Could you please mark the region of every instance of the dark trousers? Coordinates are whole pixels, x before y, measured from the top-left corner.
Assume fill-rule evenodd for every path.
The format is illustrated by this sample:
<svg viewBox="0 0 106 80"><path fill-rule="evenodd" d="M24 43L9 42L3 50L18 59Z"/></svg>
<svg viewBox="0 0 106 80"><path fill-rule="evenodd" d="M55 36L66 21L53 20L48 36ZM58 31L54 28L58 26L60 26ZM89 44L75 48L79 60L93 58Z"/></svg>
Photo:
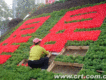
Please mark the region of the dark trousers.
<svg viewBox="0 0 106 80"><path fill-rule="evenodd" d="M40 60L36 60L32 61L30 60L28 61L28 65L32 68L36 68L47 69L48 67L49 58L47 57L43 57L45 58L40 58Z"/></svg>

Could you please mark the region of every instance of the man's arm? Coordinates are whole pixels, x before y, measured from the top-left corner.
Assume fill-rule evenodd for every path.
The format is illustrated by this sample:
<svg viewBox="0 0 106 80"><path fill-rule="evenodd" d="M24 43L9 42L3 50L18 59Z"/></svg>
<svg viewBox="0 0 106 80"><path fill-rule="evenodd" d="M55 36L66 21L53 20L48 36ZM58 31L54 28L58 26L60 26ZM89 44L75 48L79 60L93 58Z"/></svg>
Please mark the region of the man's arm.
<svg viewBox="0 0 106 80"><path fill-rule="evenodd" d="M47 57L50 57L52 55L51 52L47 51L43 48L44 49L44 53L48 54L47 55Z"/></svg>
<svg viewBox="0 0 106 80"><path fill-rule="evenodd" d="M47 54L48 54L50 53L43 48L43 52Z"/></svg>

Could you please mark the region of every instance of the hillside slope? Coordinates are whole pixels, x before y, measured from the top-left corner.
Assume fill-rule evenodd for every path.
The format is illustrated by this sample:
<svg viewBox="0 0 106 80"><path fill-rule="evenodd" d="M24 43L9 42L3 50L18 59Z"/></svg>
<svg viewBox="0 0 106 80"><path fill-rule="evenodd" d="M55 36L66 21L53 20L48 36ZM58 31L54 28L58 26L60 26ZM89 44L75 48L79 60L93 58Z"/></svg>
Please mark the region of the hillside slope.
<svg viewBox="0 0 106 80"><path fill-rule="evenodd" d="M85 5L67 9L65 9L58 11L53 11L53 12L40 15L34 16L27 20L25 20L16 26L15 29L8 33L1 42L0 45L0 72L1 72L0 76L0 80L31 80L29 79L34 78L37 80L62 80L60 79L62 78L56 79L53 76L59 74L45 71L41 71L41 69L31 69L25 65L17 66L21 60L22 61L24 59L28 59L29 55L30 48L33 44L32 41L35 37L37 37L43 40L43 43L52 39L57 40L58 40L58 43L61 42L60 45L64 43L66 44L61 47L77 45L75 46L79 46L78 45L82 46L86 45L90 47L89 48L85 56L77 59L76 61L79 63L83 63L84 64L83 68L78 74L78 75L82 75L83 74L84 76L88 75L100 75L101 77L104 75L106 75L106 17L105 19L106 13L106 2L101 2L103 3L89 4ZM71 56L68 56L61 60L61 57L57 57L61 62L63 61L64 62L68 60L68 62L75 62L70 58L69 57ZM46 49L52 50L56 50L56 48L59 50L61 50L57 48L59 48L62 46L56 46L52 48L46 46L42 46ZM103 73L99 73L95 70L100 70L104 71ZM89 79L90 80L99 80L98 78L92 79L92 76ZM73 80L83 80L81 77L77 79L71 79ZM70 80L70 79L61 79L63 80ZM64 30L64 27L66 31L61 31ZM72 26L70 28L70 25L74 25ZM74 35L78 37L76 37L72 36ZM106 80L102 78L101 80ZM85 36L86 34L87 36L87 37ZM54 44L50 43L51 44L53 45ZM73 26L76 25L78 26ZM77 33L76 35L74 34ZM69 35L72 34L71 36ZM64 35L66 36L61 36ZM88 80L88 79L87 79L84 80ZM65 24L65 28L64 26Z"/></svg>

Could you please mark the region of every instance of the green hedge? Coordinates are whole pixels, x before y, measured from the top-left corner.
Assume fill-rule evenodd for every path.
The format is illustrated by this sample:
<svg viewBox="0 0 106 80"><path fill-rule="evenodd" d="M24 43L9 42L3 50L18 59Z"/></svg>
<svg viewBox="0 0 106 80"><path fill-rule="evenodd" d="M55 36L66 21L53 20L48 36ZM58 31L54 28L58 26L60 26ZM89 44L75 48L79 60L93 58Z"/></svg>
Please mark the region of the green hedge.
<svg viewBox="0 0 106 80"><path fill-rule="evenodd" d="M76 56L68 55L70 56L64 55L58 55L57 57L56 55L55 61L66 62L72 63L76 63L83 64L84 62L84 57L80 56Z"/></svg>

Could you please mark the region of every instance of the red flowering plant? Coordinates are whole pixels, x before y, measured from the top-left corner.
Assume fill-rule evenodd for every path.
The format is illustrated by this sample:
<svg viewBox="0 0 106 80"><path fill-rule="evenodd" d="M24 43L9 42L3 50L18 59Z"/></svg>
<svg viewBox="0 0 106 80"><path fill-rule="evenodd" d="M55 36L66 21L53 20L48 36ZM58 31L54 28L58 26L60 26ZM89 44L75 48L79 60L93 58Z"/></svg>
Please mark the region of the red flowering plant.
<svg viewBox="0 0 106 80"><path fill-rule="evenodd" d="M12 55L0 55L0 64L2 64L6 62L11 56Z"/></svg>
<svg viewBox="0 0 106 80"><path fill-rule="evenodd" d="M21 66L28 66L28 62L27 64L21 64Z"/></svg>
<svg viewBox="0 0 106 80"><path fill-rule="evenodd" d="M28 66L28 63L24 64L22 62L21 66ZM20 64L16 65L19 66L19 65Z"/></svg>
<svg viewBox="0 0 106 80"><path fill-rule="evenodd" d="M41 46L45 48L47 50L51 51L60 52L63 48L65 44L67 41L68 40L75 41L73 40L82 41L91 40L96 41L98 39L98 35L99 36L101 31L99 30L91 31L87 31L75 32L73 31L77 29L81 29L86 28L84 29L91 28L96 28L101 26L105 17L106 13L105 8L106 8L106 4L102 4L100 5L99 5L91 7L84 8L72 11L68 11L56 25L51 29L49 34L42 39ZM50 42L48 41L56 41L56 43L54 44L47 44L45 45L46 42ZM61 30L66 30L62 33L55 34L59 31ZM71 24L70 22L71 20Z"/></svg>

